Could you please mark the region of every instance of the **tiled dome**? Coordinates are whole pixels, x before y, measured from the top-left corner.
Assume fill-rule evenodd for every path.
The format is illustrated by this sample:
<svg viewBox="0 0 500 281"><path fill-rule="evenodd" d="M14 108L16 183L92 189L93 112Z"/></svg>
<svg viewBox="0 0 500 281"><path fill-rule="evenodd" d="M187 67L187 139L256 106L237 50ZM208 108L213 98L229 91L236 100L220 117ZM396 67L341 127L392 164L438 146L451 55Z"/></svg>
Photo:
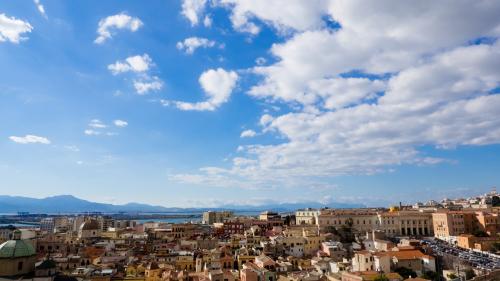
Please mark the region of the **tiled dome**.
<svg viewBox="0 0 500 281"><path fill-rule="evenodd" d="M9 240L0 245L0 258L12 258L27 257L31 256L36 255L36 252L33 246L29 241L21 240Z"/></svg>
<svg viewBox="0 0 500 281"><path fill-rule="evenodd" d="M95 220L90 220L85 222L80 226L80 230L97 230L101 227L99 227L99 223Z"/></svg>

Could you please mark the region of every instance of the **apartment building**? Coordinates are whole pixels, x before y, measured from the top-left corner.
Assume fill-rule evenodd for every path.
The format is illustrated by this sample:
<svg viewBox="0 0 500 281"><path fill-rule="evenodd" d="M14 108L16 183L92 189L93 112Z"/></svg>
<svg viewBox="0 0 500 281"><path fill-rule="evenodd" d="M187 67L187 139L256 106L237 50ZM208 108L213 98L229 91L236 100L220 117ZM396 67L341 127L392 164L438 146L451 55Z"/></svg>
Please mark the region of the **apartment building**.
<svg viewBox="0 0 500 281"><path fill-rule="evenodd" d="M240 271L240 280L243 281L276 281L276 272L265 268L257 266L256 264L251 262L246 262L248 263L243 264L242 268Z"/></svg>
<svg viewBox="0 0 500 281"><path fill-rule="evenodd" d="M474 230L474 226L475 214L470 212L458 211L443 211L432 214L434 234L437 238L448 240L451 237L455 237L461 234L466 234L470 233Z"/></svg>
<svg viewBox="0 0 500 281"><path fill-rule="evenodd" d="M323 209L318 216L317 224L323 231L329 227L342 227L343 225L351 227L355 230L361 233L374 230L380 228L377 212L373 210L369 209L350 209L352 210Z"/></svg>
<svg viewBox="0 0 500 281"><path fill-rule="evenodd" d="M228 219L234 216L234 212L230 211L208 211L203 213L202 223L203 222L205 224L209 224L220 223L224 222L225 219Z"/></svg>
<svg viewBox="0 0 500 281"><path fill-rule="evenodd" d="M390 272L391 264L390 257L383 252L373 252L364 250L366 251L359 251L355 253L353 258L351 262L352 262L352 271L372 271L383 272L387 273Z"/></svg>
<svg viewBox="0 0 500 281"><path fill-rule="evenodd" d="M318 210L312 209L304 209L296 212L296 221L297 225L316 225L323 231L331 227L339 228L337 227L349 226L359 233L370 232L374 230L381 230L388 236L432 236L433 232L432 213L424 210L418 210L386 211L375 209L351 209L347 210L331 209L322 209Z"/></svg>
<svg viewBox="0 0 500 281"><path fill-rule="evenodd" d="M313 225L317 224L319 213L320 215L320 210L309 208L305 208L307 209L301 209L296 211L295 215L296 221L296 225Z"/></svg>
<svg viewBox="0 0 500 281"><path fill-rule="evenodd" d="M420 250L412 249L397 248L391 251L369 251L365 250L356 252L351 262L353 271L375 271L387 273L394 269L403 267L411 269L421 275L425 271L436 271L435 259L432 256L426 255L419 251Z"/></svg>
<svg viewBox="0 0 500 281"><path fill-rule="evenodd" d="M475 213L476 215L475 217L478 229L487 233L494 236L495 235L500 232L500 219L498 215L498 213L494 213L490 212L481 211Z"/></svg>
<svg viewBox="0 0 500 281"><path fill-rule="evenodd" d="M54 232L55 226L55 222L54 218L44 218L40 220L40 229L41 231L46 233L50 233Z"/></svg>
<svg viewBox="0 0 500 281"><path fill-rule="evenodd" d="M383 231L388 236L433 236L433 218L432 213L428 212L415 211L411 210L405 211L384 212L378 214L379 224L379 230Z"/></svg>

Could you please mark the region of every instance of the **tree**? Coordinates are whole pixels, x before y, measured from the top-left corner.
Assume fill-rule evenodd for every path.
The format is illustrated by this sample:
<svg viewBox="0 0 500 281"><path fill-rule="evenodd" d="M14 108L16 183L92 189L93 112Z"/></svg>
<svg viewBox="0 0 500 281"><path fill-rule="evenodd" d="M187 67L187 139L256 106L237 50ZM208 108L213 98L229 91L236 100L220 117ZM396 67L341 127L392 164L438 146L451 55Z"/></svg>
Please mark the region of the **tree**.
<svg viewBox="0 0 500 281"><path fill-rule="evenodd" d="M492 206L495 207L500 206L500 197L498 196L493 196L492 199Z"/></svg>
<svg viewBox="0 0 500 281"><path fill-rule="evenodd" d="M477 237L489 237L489 236L485 231L481 230L477 230L473 232L473 235Z"/></svg>
<svg viewBox="0 0 500 281"><path fill-rule="evenodd" d="M476 275L474 271L470 268L465 270L465 274L466 280L469 280L475 277Z"/></svg>
<svg viewBox="0 0 500 281"><path fill-rule="evenodd" d="M331 226L327 226L326 228L326 232L338 236L339 234L336 228L337 227Z"/></svg>
<svg viewBox="0 0 500 281"><path fill-rule="evenodd" d="M352 226L351 226L347 224L346 225L342 225L340 229L338 229L340 235L340 239L342 243L351 243L355 241L355 236L352 230Z"/></svg>
<svg viewBox="0 0 500 281"><path fill-rule="evenodd" d="M396 272L402 276L404 278L412 277L413 278L417 277L417 273L411 269L404 267L400 267L396 269L395 268L395 273Z"/></svg>
<svg viewBox="0 0 500 281"><path fill-rule="evenodd" d="M432 271L425 271L421 277L425 279L431 280L434 281L439 281L440 279L439 275L436 272Z"/></svg>
<svg viewBox="0 0 500 281"><path fill-rule="evenodd" d="M498 252L499 250L500 252L500 243L498 242L496 242L492 244L491 249L490 251L494 253Z"/></svg>
<svg viewBox="0 0 500 281"><path fill-rule="evenodd" d="M453 273L452 273L451 273L446 276L450 279L455 279L459 277L455 274Z"/></svg>

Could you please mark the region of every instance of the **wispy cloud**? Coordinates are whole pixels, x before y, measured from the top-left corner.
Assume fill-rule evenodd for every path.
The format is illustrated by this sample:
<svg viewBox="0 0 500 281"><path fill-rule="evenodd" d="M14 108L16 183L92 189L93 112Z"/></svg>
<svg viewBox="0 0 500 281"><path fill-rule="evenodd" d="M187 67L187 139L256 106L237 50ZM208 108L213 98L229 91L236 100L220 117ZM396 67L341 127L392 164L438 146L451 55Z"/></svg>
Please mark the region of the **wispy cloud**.
<svg viewBox="0 0 500 281"><path fill-rule="evenodd" d="M29 135L21 136L10 136L9 139L14 142L16 143L23 144L37 144L35 143L44 144L50 144L51 142L48 138L34 135L27 134Z"/></svg>
<svg viewBox="0 0 500 281"><path fill-rule="evenodd" d="M48 19L48 17L45 10L44 6L41 2L40 0L33 0L34 3L37 8L37 9L42 16L46 19Z"/></svg>
<svg viewBox="0 0 500 281"><path fill-rule="evenodd" d="M250 138L256 136L256 132L252 130L244 130L240 135L241 138Z"/></svg>
<svg viewBox="0 0 500 281"><path fill-rule="evenodd" d="M114 120L113 122L115 126L123 128L124 127L128 126L128 122L125 122L127 121L116 119L118 120Z"/></svg>
<svg viewBox="0 0 500 281"><path fill-rule="evenodd" d="M97 136L101 135L108 136L114 136L118 135L118 133L110 130L108 129L113 129L99 119L92 119L88 124L88 128L84 130L84 134L90 136ZM112 122L112 123L115 127L120 128L125 128L128 124L129 123L123 120L117 119Z"/></svg>
<svg viewBox="0 0 500 281"><path fill-rule="evenodd" d="M178 49L183 51L187 54L192 54L199 48L209 48L214 47L218 44L215 41L200 37L191 37L187 38L182 41L177 42L176 46L177 48ZM219 44L219 48L223 48L224 46L223 44Z"/></svg>

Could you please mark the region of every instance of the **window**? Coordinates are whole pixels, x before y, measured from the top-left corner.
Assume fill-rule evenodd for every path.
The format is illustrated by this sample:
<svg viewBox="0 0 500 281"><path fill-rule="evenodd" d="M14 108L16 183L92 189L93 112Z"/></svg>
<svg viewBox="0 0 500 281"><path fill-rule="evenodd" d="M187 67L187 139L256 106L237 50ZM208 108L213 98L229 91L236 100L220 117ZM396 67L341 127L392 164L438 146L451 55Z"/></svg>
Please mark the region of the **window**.
<svg viewBox="0 0 500 281"><path fill-rule="evenodd" d="M19 262L18 263L18 269L17 267L18 271L21 271L23 268L23 262L21 261Z"/></svg>

